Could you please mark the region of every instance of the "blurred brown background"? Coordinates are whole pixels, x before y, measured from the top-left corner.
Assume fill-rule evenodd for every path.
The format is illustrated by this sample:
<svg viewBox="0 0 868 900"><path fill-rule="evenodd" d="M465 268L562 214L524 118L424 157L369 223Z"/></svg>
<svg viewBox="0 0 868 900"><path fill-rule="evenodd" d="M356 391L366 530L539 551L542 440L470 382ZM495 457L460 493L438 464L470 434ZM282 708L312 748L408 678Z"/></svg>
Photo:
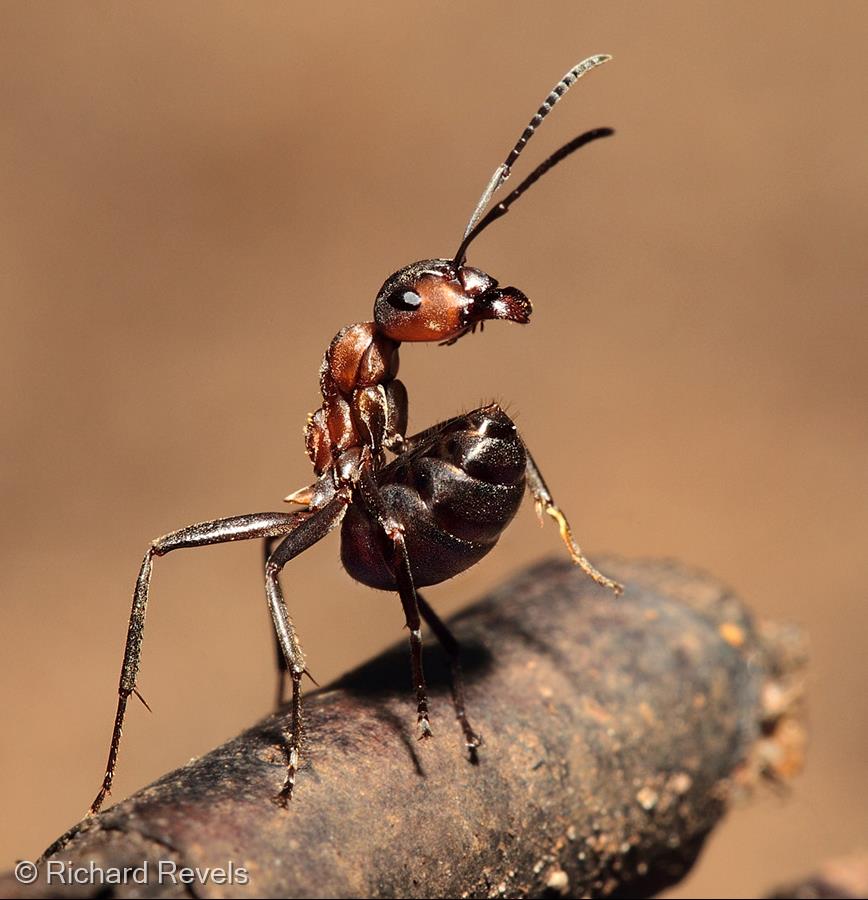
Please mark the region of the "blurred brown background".
<svg viewBox="0 0 868 900"><path fill-rule="evenodd" d="M387 275L412 259L449 254L486 179L551 84L580 56L609 51L617 60L581 82L531 145L521 171L588 126L613 125L619 135L579 153L545 179L474 247L470 261L525 290L536 305L531 327L496 326L451 348L407 346L401 363L415 430L490 398L506 400L588 550L678 557L724 577L763 615L803 622L813 643L810 765L788 798L766 795L732 813L682 894L746 897L867 842L865 508L868 479L866 214L868 210L866 35L868 9L863 3L439 4L5 3L0 7L0 303L2 307L2 708L2 866L35 853L84 812L101 778L132 585L148 540L190 521L272 507L311 477L300 436L305 414L317 405L317 370L325 345L342 324L370 318L373 296ZM267 711L272 697L272 653L256 546L237 545L175 555L157 564L140 687L156 714L131 707L115 798L229 736ZM332 538L291 565L291 604L314 674L323 682L402 636L400 604L348 581ZM429 594L448 613L519 566L560 548L555 529L538 530L528 507L483 565ZM440 709L441 740L453 739L450 713Z"/></svg>

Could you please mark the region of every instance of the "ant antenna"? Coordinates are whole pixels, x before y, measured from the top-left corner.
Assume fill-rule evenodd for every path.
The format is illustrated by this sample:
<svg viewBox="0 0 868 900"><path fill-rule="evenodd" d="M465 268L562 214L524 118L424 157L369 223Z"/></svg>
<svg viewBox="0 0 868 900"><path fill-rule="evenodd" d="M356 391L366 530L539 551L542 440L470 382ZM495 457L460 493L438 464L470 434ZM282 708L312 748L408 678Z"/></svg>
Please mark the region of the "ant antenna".
<svg viewBox="0 0 868 900"><path fill-rule="evenodd" d="M595 140L613 135L615 131L607 126L587 131L574 138L554 152L526 177L515 189L481 218L463 240L455 256L455 264L459 266L464 263L468 246L485 228L507 213L512 203L550 169L577 150Z"/></svg>
<svg viewBox="0 0 868 900"><path fill-rule="evenodd" d="M530 121L503 163L497 167L482 194L469 220L464 233L462 249L466 249L468 238L482 217L494 194L510 175L511 168L538 127L560 99L578 79L592 69L612 59L610 55L603 54L587 58L570 69L554 87Z"/></svg>

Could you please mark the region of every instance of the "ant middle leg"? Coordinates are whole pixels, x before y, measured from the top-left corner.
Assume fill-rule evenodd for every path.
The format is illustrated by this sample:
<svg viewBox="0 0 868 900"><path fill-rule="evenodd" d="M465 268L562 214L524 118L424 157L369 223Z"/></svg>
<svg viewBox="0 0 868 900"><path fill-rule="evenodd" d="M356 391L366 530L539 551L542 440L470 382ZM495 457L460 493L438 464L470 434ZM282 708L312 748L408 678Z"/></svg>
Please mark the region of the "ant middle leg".
<svg viewBox="0 0 868 900"><path fill-rule="evenodd" d="M448 656L451 676L450 683L453 705L457 719L462 729L471 760L475 762L477 748L483 744L481 736L473 729L467 717L466 711L463 674L460 657L461 649L459 642L422 595L417 593L416 597L422 617L436 637Z"/></svg>
<svg viewBox="0 0 868 900"><path fill-rule="evenodd" d="M623 586L598 571L585 556L573 537L571 528L566 517L555 502L526 444L526 472L527 486L534 500L537 514L541 523L543 511L557 522L561 537L572 559L589 577L602 586L612 590L615 595L620 595L623 591Z"/></svg>
<svg viewBox="0 0 868 900"><path fill-rule="evenodd" d="M101 787L89 810L90 815L96 814L110 791L115 773L127 703L130 695L137 692L136 685L141 659L141 651L148 600L153 559L178 549L205 546L232 541L282 535L292 531L308 514L297 513L262 513L237 516L191 525L157 539L149 547L144 557L135 587L118 690L118 703L105 773Z"/></svg>
<svg viewBox="0 0 868 900"><path fill-rule="evenodd" d="M386 535L392 541L394 566L401 600L409 633L412 678L417 700L417 722L420 740L431 736L427 690L422 661L421 619L418 598L413 581L409 558L402 531L387 526Z"/></svg>
<svg viewBox="0 0 868 900"><path fill-rule="evenodd" d="M368 470L363 470L358 485L360 496L368 511L381 528L388 547L409 634L412 679L417 703L417 722L420 740L432 735L430 724L426 681L424 675L420 607L419 598L416 592L402 527L391 515L377 483Z"/></svg>

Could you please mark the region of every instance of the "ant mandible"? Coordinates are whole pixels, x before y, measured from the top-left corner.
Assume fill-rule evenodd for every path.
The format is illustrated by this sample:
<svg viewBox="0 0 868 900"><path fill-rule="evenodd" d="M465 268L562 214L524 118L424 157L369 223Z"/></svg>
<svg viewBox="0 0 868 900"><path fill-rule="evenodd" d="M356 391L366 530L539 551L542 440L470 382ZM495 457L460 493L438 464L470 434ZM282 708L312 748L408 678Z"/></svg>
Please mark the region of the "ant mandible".
<svg viewBox="0 0 868 900"><path fill-rule="evenodd" d="M298 766L301 731L301 681L307 665L282 592L278 574L288 562L341 525L341 559L350 577L372 588L399 592L408 628L420 739L431 735L422 656L421 622L424 618L451 660L453 705L472 758L481 742L466 715L456 639L416 589L440 583L475 564L490 551L516 513L527 486L540 518L543 511L554 519L573 561L597 582L619 594L622 587L596 570L582 553L514 423L495 403L440 423L413 436L405 436L408 412L407 390L396 377L401 342L437 342L451 344L491 319L527 324L532 311L530 300L516 287L499 287L495 278L466 264L466 251L473 240L547 170L583 145L614 133L608 127L588 131L561 147L485 215L487 207L538 126L577 79L612 57L598 54L576 64L554 87L482 192L454 258L421 260L404 267L386 280L374 304L374 321L347 326L336 335L325 354L320 372L322 406L308 418L304 441L318 480L284 499L303 508L293 513L267 512L230 517L188 526L159 538L148 547L136 582L120 678L117 709L104 780L88 812L95 815L112 787L128 698L136 689L153 559L175 550L239 540L265 539L265 587L277 641L279 666L278 702L282 701L286 675L292 680L291 711L285 784L275 799L282 806L291 798Z"/></svg>

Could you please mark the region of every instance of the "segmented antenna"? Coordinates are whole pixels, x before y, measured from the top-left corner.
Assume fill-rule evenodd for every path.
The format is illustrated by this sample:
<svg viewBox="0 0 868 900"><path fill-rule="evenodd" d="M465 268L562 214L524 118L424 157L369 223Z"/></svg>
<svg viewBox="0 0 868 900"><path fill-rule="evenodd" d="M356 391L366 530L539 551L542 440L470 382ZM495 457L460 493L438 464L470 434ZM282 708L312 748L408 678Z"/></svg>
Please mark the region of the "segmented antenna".
<svg viewBox="0 0 868 900"><path fill-rule="evenodd" d="M574 138L554 152L526 177L513 191L497 204L482 218L464 238L455 256L455 265L462 265L465 259L467 247L483 230L499 218L507 213L512 203L516 200L541 177L554 166L580 148L598 139L610 136L616 132L610 128L604 127L590 130Z"/></svg>
<svg viewBox="0 0 868 900"><path fill-rule="evenodd" d="M510 175L511 168L538 127L560 99L578 79L592 69L612 59L610 55L603 54L587 58L570 69L554 87L531 120L502 164L496 169L481 196L465 229L463 245L466 246L468 237L482 217L494 194Z"/></svg>

